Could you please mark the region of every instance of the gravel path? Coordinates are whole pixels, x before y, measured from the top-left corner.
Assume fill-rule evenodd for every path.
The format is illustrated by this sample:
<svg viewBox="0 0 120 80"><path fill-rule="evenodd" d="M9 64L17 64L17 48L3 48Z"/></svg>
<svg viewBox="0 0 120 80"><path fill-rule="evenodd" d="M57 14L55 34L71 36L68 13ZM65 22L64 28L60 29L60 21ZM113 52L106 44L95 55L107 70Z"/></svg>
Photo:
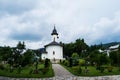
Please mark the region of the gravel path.
<svg viewBox="0 0 120 80"><path fill-rule="evenodd" d="M73 75L60 65L58 64L52 64L55 75L56 76L64 77L71 76L72 78Z"/></svg>

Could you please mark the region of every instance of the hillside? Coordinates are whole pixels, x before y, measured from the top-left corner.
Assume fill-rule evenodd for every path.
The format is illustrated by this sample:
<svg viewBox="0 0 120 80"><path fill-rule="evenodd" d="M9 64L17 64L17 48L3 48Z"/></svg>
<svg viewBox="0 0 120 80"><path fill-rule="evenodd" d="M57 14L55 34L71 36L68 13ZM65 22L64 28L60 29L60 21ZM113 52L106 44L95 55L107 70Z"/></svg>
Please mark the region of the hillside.
<svg viewBox="0 0 120 80"><path fill-rule="evenodd" d="M103 48L106 48L104 49L111 47L109 46L113 46L119 44L120 44L120 42L112 42L108 43L102 44ZM99 46L99 45L98 44L98 46Z"/></svg>

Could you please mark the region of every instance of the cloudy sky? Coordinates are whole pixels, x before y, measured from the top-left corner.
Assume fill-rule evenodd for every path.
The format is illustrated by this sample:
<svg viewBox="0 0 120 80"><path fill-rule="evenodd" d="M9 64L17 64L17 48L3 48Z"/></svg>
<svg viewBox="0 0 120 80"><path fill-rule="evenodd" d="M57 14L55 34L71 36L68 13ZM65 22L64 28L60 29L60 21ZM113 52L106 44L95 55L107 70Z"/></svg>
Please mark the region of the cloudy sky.
<svg viewBox="0 0 120 80"><path fill-rule="evenodd" d="M20 41L25 41L26 45L27 48L31 48L33 49L42 47L46 44L52 41L51 34L55 23L60 38L59 38L62 42L66 43L74 41L79 38L84 38L87 44L91 45L91 44L108 43L106 42L120 41L120 0L0 0L0 46L5 46L3 45L12 46L16 46L19 40Z"/></svg>

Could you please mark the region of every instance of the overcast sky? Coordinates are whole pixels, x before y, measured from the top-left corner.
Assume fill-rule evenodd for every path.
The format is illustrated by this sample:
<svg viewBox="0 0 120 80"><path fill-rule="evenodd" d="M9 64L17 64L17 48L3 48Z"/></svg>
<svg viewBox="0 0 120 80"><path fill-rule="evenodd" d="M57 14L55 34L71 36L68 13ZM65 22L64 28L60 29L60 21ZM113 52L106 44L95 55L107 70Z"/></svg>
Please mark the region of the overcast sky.
<svg viewBox="0 0 120 80"><path fill-rule="evenodd" d="M60 40L61 41L65 43L72 42L79 38L84 38L86 43L89 45L94 44L104 43L116 41L120 41L120 0L0 0L0 46L5 46L3 45L12 46L16 46L19 40L20 41L25 41L26 45L27 48L31 48L34 49L42 47L46 44L52 41L51 34L52 31L55 23L56 27L56 28L59 34Z"/></svg>

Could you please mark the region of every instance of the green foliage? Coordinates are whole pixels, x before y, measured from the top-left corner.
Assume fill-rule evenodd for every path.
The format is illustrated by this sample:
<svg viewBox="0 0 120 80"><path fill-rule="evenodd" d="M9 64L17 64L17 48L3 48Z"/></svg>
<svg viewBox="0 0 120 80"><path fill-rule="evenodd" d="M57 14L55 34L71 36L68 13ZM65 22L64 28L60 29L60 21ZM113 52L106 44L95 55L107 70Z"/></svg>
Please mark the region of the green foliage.
<svg viewBox="0 0 120 80"><path fill-rule="evenodd" d="M17 73L20 74L22 70L22 67L20 65L17 70Z"/></svg>
<svg viewBox="0 0 120 80"><path fill-rule="evenodd" d="M45 74L48 72L49 68L50 67L47 67L42 69L42 73Z"/></svg>
<svg viewBox="0 0 120 80"><path fill-rule="evenodd" d="M30 69L29 74L32 74L33 73L33 69Z"/></svg>
<svg viewBox="0 0 120 80"><path fill-rule="evenodd" d="M103 73L105 69L105 67L100 67L100 69L99 69L101 73Z"/></svg>
<svg viewBox="0 0 120 80"><path fill-rule="evenodd" d="M9 70L5 70L10 68L8 67L10 66L4 67L6 68L3 70L0 69L0 76L12 77L21 78L40 78L53 77L54 75L53 68L52 70L52 66L51 63L48 69L45 69L46 71L44 75L42 71L44 68L44 64L40 64L39 63L38 68L40 68L40 69L38 74L34 74L34 70L33 72L34 68L34 66L33 65L29 66L28 65L24 67L22 67L20 72L19 73L19 68L15 68L11 71L13 72L9 72Z"/></svg>
<svg viewBox="0 0 120 80"><path fill-rule="evenodd" d="M107 68L108 72L112 72L113 71L113 67L111 66L110 66Z"/></svg>
<svg viewBox="0 0 120 80"><path fill-rule="evenodd" d="M67 60L65 60L64 64L65 66L69 66L69 61Z"/></svg>
<svg viewBox="0 0 120 80"><path fill-rule="evenodd" d="M82 68L79 66L75 67L72 67L72 70L78 74L81 74L82 72Z"/></svg>
<svg viewBox="0 0 120 80"><path fill-rule="evenodd" d="M83 66L82 66L68 67L63 65L61 65L73 74L77 76L88 76L86 77L91 76L89 77L96 76L101 76L114 75L119 75L120 74L120 70L119 72L118 69L120 67L115 67L111 66L113 67L112 72L108 72L108 70L107 70L109 66L108 64L106 67L104 65L104 71L101 73L100 69L99 71L95 69L97 68L93 66L89 66L86 68L90 71L86 74L84 71L85 71L85 67ZM78 68L81 67L82 71L81 73L78 73ZM107 66L108 66L108 67L107 68Z"/></svg>
<svg viewBox="0 0 120 80"><path fill-rule="evenodd" d="M3 64L0 64L0 69L2 70L6 69L5 68Z"/></svg>
<svg viewBox="0 0 120 80"><path fill-rule="evenodd" d="M73 59L72 63L73 61L73 66L77 66L79 63L78 59Z"/></svg>
<svg viewBox="0 0 120 80"><path fill-rule="evenodd" d="M46 57L44 66L45 68L49 67L50 60L47 58Z"/></svg>
<svg viewBox="0 0 120 80"><path fill-rule="evenodd" d="M24 66L25 66L32 63L33 62L33 58L34 56L32 51L30 50L28 50L23 54L22 58L22 62L21 62L23 67Z"/></svg>
<svg viewBox="0 0 120 80"><path fill-rule="evenodd" d="M72 59L79 59L79 57L78 53L73 53L72 55Z"/></svg>
<svg viewBox="0 0 120 80"><path fill-rule="evenodd" d="M71 57L69 60L69 67L72 67L73 63L73 59Z"/></svg>
<svg viewBox="0 0 120 80"><path fill-rule="evenodd" d="M101 65L109 63L110 59L109 61L109 58L105 53L101 53L97 51L93 51L90 55L90 60L91 64L96 63L97 66L101 66Z"/></svg>
<svg viewBox="0 0 120 80"><path fill-rule="evenodd" d="M78 73L81 74L82 73L82 69L79 65L79 68Z"/></svg>
<svg viewBox="0 0 120 80"><path fill-rule="evenodd" d="M120 58L120 53L116 51L112 51L111 53L110 51L110 57L112 65L118 64L119 66Z"/></svg>
<svg viewBox="0 0 120 80"><path fill-rule="evenodd" d="M72 56L72 62L73 66L74 66L78 65L79 61L78 63L79 57L80 56L76 53L73 53Z"/></svg>
<svg viewBox="0 0 120 80"><path fill-rule="evenodd" d="M100 65L107 64L109 61L108 56L106 54L102 53L102 55L101 53L99 57L98 61L99 59L99 63Z"/></svg>
<svg viewBox="0 0 120 80"><path fill-rule="evenodd" d="M25 49L25 43L23 42L22 44L21 41L19 41L18 45L17 43L17 48L21 50L24 49Z"/></svg>
<svg viewBox="0 0 120 80"><path fill-rule="evenodd" d="M78 53L80 57L82 52L83 51L88 49L88 45L84 42L84 39L78 39L74 42L66 44L63 44L63 49L64 55L69 56L70 57L73 53L74 52Z"/></svg>
<svg viewBox="0 0 120 80"><path fill-rule="evenodd" d="M81 66L85 66L85 60L83 59L79 59L79 65Z"/></svg>
<svg viewBox="0 0 120 80"><path fill-rule="evenodd" d="M7 46L0 48L0 51L1 61L7 61L10 56L11 58L12 52L12 51L10 47L8 46L9 47L5 47Z"/></svg>

